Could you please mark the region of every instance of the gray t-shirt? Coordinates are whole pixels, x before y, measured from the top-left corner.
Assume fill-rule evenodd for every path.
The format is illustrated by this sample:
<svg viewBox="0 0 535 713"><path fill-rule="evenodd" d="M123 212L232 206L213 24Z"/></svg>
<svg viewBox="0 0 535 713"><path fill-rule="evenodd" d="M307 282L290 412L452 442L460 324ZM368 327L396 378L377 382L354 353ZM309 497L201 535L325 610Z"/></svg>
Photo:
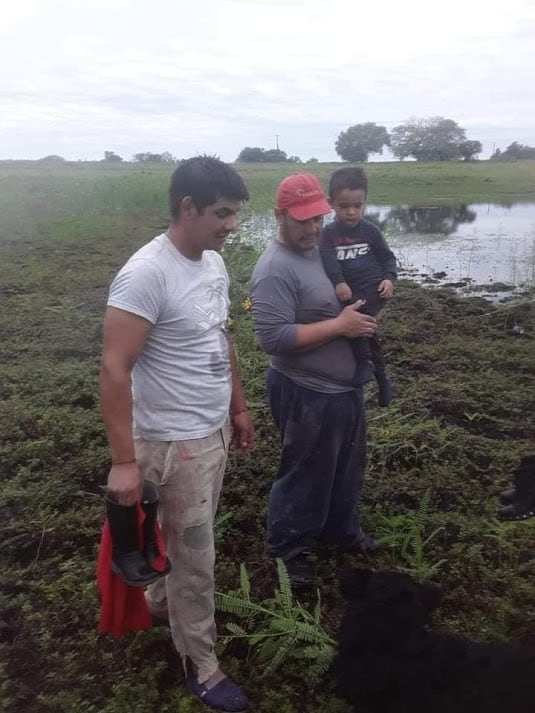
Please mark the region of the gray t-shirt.
<svg viewBox="0 0 535 713"><path fill-rule="evenodd" d="M251 287L252 310L256 337L261 348L272 356L272 366L296 383L312 390L328 393L338 393L351 390L356 384L356 362L349 340L340 338L306 351L295 351L297 325L313 323L336 317L341 309L332 284L326 274L317 248L306 254L297 253L283 243L275 240L266 249L254 269Z"/></svg>
<svg viewBox="0 0 535 713"><path fill-rule="evenodd" d="M204 251L200 261L192 261L184 257L169 240L164 233L137 251L118 273L111 285L108 305L142 317L153 326L132 372L134 433L147 440L168 441L195 439L210 435L221 428L228 416L231 391L231 372L225 329L228 312L228 276L221 256L213 251Z"/></svg>

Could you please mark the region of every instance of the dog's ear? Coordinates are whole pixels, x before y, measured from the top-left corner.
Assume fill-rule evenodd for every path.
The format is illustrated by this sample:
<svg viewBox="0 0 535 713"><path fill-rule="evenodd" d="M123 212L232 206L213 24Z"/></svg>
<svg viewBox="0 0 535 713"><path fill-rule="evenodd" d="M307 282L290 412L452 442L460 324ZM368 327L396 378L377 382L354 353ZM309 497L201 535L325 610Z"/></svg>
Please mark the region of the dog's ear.
<svg viewBox="0 0 535 713"><path fill-rule="evenodd" d="M339 576L340 591L345 599L349 600L362 597L364 595L367 584L372 573L370 570L365 570L353 568L342 570Z"/></svg>

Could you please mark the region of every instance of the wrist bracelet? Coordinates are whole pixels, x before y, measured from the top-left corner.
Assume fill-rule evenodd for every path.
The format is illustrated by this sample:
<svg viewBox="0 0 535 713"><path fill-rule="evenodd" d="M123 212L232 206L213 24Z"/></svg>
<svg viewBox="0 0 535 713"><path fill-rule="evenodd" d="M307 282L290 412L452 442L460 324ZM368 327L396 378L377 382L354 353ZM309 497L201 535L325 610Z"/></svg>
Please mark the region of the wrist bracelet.
<svg viewBox="0 0 535 713"><path fill-rule="evenodd" d="M112 466L118 466L125 465L129 464L136 463L136 459L128 461L120 462L113 462L112 460Z"/></svg>

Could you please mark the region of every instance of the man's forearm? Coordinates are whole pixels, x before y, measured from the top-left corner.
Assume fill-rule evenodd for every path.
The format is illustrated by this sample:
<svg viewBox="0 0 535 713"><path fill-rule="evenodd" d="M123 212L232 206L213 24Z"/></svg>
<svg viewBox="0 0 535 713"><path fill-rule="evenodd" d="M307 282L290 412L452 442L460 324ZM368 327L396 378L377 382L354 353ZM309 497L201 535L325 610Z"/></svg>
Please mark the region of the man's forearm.
<svg viewBox="0 0 535 713"><path fill-rule="evenodd" d="M100 394L101 408L110 446L112 463L116 464L129 463L135 461L132 426L132 401L130 376L129 372L111 370L103 365L100 372Z"/></svg>
<svg viewBox="0 0 535 713"><path fill-rule="evenodd" d="M297 327L295 350L302 351L320 346L341 336L339 321L335 318L318 322L309 324L298 324Z"/></svg>
<svg viewBox="0 0 535 713"><path fill-rule="evenodd" d="M240 378L236 353L231 339L229 333L227 336L232 383L232 390L230 408L231 414L235 415L243 412L247 410L247 406L245 397Z"/></svg>

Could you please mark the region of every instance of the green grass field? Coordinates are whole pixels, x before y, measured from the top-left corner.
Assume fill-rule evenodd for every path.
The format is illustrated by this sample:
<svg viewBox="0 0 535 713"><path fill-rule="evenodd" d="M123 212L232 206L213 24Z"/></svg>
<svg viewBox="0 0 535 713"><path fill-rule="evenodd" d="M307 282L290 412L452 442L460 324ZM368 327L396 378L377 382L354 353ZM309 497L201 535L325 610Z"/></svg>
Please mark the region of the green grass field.
<svg viewBox="0 0 535 713"><path fill-rule="evenodd" d="M35 162L0 162L0 238L8 239L14 235L27 235L37 226L47 226L52 219L65 215L136 215L147 213L158 219L166 219L168 214L166 196L172 165L74 163L48 165ZM371 163L365 166L370 183L369 202L381 204L405 204L418 205L484 202L511 203L521 201L535 201L535 161L501 162L482 161L469 163L461 162L424 164L413 162ZM312 171L326 186L330 172L345 164L314 164L301 166L282 164L265 165L241 164L237 166L251 192L250 210L268 210L272 207L277 184L284 177L297 170ZM20 215L25 219L21 225Z"/></svg>
<svg viewBox="0 0 535 713"><path fill-rule="evenodd" d="M74 164L57 167L3 162L0 166L0 491L0 712L15 713L200 713L204 708L185 693L168 629L159 627L115 641L95 634L98 609L94 569L104 510L102 496L110 458L99 410L97 388L102 318L110 278L131 253L166 226L169 166ZM321 548L316 553L322 624L330 638L335 635L342 604L337 587L336 570L348 564L404 569L442 583L445 601L436 619L438 626L482 639L496 637L532 647L535 624L535 518L522 523L502 523L495 518L498 491L510 484L511 472L521 454L535 450L535 308L532 300L494 307L478 298L460 300L447 290L428 291L402 281L381 322L382 338L394 388L395 402L387 409L378 408L373 384L366 388L369 461L362 503L364 526L386 543L377 561L342 557ZM251 595L257 602L270 598L277 580L273 565L264 555L266 497L278 459L278 438L262 398L267 358L257 349L245 298L256 252L237 243L224 252L232 282L232 329L248 399L257 427L257 449L251 458L230 457L216 532L218 545L217 588L221 593L239 588L239 563L246 563L251 580ZM370 200L388 202L535 201L535 162L504 164L370 164L367 168L372 186ZM234 641L222 653L223 665L251 692L254 713L349 713L347 706L335 697L329 673L311 675L310 662L295 645L278 671L266 675L266 663L242 642ZM289 172L288 166L239 167L251 189L251 210L269 210L278 180ZM310 166L324 180L334 166ZM234 617L218 612L220 633ZM301 601L312 612L317 598L312 593Z"/></svg>

